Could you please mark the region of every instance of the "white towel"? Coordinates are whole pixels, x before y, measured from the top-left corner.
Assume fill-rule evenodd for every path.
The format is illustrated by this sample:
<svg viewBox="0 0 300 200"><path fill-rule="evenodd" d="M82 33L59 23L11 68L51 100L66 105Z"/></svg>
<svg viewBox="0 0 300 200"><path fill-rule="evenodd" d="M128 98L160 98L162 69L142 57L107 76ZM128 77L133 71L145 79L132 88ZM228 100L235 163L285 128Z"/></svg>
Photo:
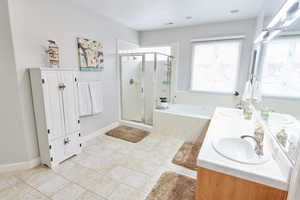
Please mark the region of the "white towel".
<svg viewBox="0 0 300 200"><path fill-rule="evenodd" d="M95 114L101 113L103 110L103 90L102 83L100 82L90 82L89 85L91 95L92 109L92 113Z"/></svg>
<svg viewBox="0 0 300 200"><path fill-rule="evenodd" d="M85 82L81 82L78 84L79 90L79 110L80 116L85 116L92 115L92 111L91 96L89 87L89 83Z"/></svg>

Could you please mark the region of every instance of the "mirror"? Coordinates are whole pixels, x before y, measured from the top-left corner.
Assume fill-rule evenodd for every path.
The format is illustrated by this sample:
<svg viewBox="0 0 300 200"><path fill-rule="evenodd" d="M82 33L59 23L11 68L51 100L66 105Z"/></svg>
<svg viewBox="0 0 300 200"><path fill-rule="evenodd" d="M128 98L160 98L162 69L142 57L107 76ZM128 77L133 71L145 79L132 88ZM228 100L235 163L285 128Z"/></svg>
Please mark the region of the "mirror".
<svg viewBox="0 0 300 200"><path fill-rule="evenodd" d="M253 95L257 101L255 104L256 109L260 111L262 119L265 121L270 131L285 153L292 163L295 164L297 154L299 145L300 135L300 45L300 3L296 0L273 0L272 3L266 1L267 5L265 6L262 25L260 33L255 42L260 55L257 56L253 87Z"/></svg>

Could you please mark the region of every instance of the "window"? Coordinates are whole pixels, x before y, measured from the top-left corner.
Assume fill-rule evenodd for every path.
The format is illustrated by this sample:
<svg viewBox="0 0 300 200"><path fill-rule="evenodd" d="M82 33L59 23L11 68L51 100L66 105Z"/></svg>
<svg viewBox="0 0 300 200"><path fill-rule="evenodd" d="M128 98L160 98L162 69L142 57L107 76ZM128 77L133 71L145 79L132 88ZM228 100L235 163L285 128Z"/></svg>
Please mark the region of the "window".
<svg viewBox="0 0 300 200"><path fill-rule="evenodd" d="M227 93L233 93L236 88L237 77L240 61L240 56L242 40L240 39L230 39L226 40L208 41L193 43L192 45L193 49L192 68L192 73L191 90L196 91L212 92Z"/></svg>
<svg viewBox="0 0 300 200"><path fill-rule="evenodd" d="M264 58L261 79L262 81L261 86L262 94L266 96L283 97L300 97L300 36L285 36L274 40L267 45L265 51L265 56Z"/></svg>

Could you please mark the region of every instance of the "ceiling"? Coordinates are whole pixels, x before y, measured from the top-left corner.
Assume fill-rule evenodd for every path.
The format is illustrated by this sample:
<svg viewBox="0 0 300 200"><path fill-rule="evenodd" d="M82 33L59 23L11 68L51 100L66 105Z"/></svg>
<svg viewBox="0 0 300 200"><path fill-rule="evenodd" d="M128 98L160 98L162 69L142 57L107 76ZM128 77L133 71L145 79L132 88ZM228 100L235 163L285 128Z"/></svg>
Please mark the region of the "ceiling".
<svg viewBox="0 0 300 200"><path fill-rule="evenodd" d="M92 10L97 13L105 16L136 30L149 30L191 25L210 23L237 20L246 19L256 17L261 9L263 0L84 0L70 0L75 3L79 4ZM239 10L239 12L232 14L231 10ZM170 22L175 23L171 25L165 25ZM185 19L188 17L192 17L192 19Z"/></svg>

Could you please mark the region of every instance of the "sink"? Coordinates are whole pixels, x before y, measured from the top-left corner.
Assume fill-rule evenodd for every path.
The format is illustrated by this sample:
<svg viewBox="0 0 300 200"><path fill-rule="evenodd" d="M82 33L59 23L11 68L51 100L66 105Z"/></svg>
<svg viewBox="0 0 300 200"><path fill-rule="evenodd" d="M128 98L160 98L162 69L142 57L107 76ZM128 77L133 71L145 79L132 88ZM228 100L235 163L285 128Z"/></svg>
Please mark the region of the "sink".
<svg viewBox="0 0 300 200"><path fill-rule="evenodd" d="M221 155L226 158L240 163L247 164L254 164L252 165L258 164L262 164L268 161L270 156L266 155L262 156L258 156L255 151L253 145L248 141L244 139L238 138L233 138L227 137L229 138L220 138L213 141L213 146L216 152L217 152Z"/></svg>

